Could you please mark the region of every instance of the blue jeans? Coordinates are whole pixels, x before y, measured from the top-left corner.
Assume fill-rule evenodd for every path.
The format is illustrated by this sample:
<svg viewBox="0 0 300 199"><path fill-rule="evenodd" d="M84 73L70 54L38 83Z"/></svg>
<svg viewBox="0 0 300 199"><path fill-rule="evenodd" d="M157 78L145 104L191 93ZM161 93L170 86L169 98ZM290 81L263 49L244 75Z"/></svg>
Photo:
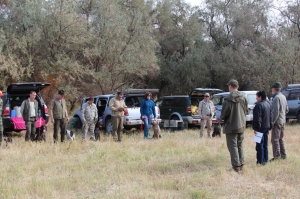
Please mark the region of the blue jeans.
<svg viewBox="0 0 300 199"><path fill-rule="evenodd" d="M268 138L269 130L265 130L260 133L264 133L263 134L262 138L261 143L256 143L257 159L257 164L261 164L263 165L268 162Z"/></svg>
<svg viewBox="0 0 300 199"><path fill-rule="evenodd" d="M152 115L144 115L144 132L148 132L150 128L150 126L152 122Z"/></svg>

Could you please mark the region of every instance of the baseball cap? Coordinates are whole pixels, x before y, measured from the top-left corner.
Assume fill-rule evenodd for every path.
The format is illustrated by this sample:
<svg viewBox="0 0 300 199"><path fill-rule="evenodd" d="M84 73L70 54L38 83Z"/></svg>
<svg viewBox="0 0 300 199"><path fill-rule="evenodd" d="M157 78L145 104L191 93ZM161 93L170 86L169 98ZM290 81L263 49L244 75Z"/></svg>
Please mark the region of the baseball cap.
<svg viewBox="0 0 300 199"><path fill-rule="evenodd" d="M204 96L210 96L210 94L209 93L205 93Z"/></svg>
<svg viewBox="0 0 300 199"><path fill-rule="evenodd" d="M281 88L281 83L279 82L275 82L272 86L271 88Z"/></svg>
<svg viewBox="0 0 300 199"><path fill-rule="evenodd" d="M236 86L237 88L238 84L238 81L234 79L231 79L226 85Z"/></svg>

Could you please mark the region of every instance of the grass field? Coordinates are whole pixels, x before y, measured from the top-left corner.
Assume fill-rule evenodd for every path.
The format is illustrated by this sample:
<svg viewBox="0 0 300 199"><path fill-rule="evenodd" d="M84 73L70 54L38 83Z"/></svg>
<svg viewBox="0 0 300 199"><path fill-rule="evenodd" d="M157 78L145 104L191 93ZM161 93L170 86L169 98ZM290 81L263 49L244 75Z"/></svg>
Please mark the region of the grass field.
<svg viewBox="0 0 300 199"><path fill-rule="evenodd" d="M47 142L35 143L24 143L24 137L13 136L13 142L7 146L2 144L0 152L0 198L135 198L189 198L193 199L202 198L299 198L300 194L300 157L300 134L298 125L291 125L286 128L285 140L288 159L270 163L265 166L256 166L256 157L255 144L253 140L253 132L250 128L246 130L244 143L246 166L242 175L229 170L231 169L229 154L225 141L225 137L209 139L207 138L199 139L199 132L195 130L173 132L163 132L163 139L144 141L142 133L135 135L124 135L121 143L112 142L108 137L101 135L101 142L94 142L90 141L80 142L80 132L76 140L72 142L53 144L52 139L52 130L51 126L47 133ZM269 154L272 159L272 148L269 143Z"/></svg>

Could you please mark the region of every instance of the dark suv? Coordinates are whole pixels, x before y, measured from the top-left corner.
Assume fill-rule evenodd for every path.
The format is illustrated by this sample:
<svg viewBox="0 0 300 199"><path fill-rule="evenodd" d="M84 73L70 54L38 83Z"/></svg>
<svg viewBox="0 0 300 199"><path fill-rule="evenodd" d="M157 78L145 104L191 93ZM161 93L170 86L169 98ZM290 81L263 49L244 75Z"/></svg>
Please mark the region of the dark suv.
<svg viewBox="0 0 300 199"><path fill-rule="evenodd" d="M196 88L188 95L183 95L165 96L160 98L156 102L160 109L160 117L163 121L166 120L180 120L189 125L189 126L194 125L200 125L200 116L199 116L197 111L198 107L200 101L203 100L205 92L206 93L210 93L211 97L214 94L218 93L223 92L223 91L219 89L207 88Z"/></svg>
<svg viewBox="0 0 300 199"><path fill-rule="evenodd" d="M289 111L286 116L286 119L297 119L298 123L300 123L300 84L289 84L282 90L282 94L283 94L286 96L288 108L289 108Z"/></svg>
<svg viewBox="0 0 300 199"><path fill-rule="evenodd" d="M10 117L10 113L14 108L15 107L21 106L21 105L24 100L29 98L29 95L30 91L34 91L37 93L36 98L38 102L39 106L39 113L46 121L47 124L48 122L49 117L48 113L48 109L39 92L44 88L50 85L50 83L36 82L25 82L23 83L15 83L8 86L6 92L3 92L3 96L1 97L3 101L3 114L2 112L3 126L4 132L9 131L14 131L14 125L11 120Z"/></svg>

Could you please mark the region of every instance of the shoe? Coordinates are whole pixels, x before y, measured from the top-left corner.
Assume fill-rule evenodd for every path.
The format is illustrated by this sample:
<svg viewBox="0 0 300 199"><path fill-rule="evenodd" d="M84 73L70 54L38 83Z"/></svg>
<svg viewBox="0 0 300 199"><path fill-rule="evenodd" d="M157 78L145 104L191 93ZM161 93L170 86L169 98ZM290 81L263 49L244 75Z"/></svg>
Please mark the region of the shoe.
<svg viewBox="0 0 300 199"><path fill-rule="evenodd" d="M232 168L235 172L239 173L240 171L240 167L236 166L233 166Z"/></svg>
<svg viewBox="0 0 300 199"><path fill-rule="evenodd" d="M97 140L93 137L91 137L90 139L91 141L95 141Z"/></svg>
<svg viewBox="0 0 300 199"><path fill-rule="evenodd" d="M240 167L240 171L243 171L243 167L244 165L243 163Z"/></svg>
<svg viewBox="0 0 300 199"><path fill-rule="evenodd" d="M285 156L283 156L280 158L285 160L287 157Z"/></svg>
<svg viewBox="0 0 300 199"><path fill-rule="evenodd" d="M269 160L269 162L273 162L281 159L282 158L273 158Z"/></svg>

